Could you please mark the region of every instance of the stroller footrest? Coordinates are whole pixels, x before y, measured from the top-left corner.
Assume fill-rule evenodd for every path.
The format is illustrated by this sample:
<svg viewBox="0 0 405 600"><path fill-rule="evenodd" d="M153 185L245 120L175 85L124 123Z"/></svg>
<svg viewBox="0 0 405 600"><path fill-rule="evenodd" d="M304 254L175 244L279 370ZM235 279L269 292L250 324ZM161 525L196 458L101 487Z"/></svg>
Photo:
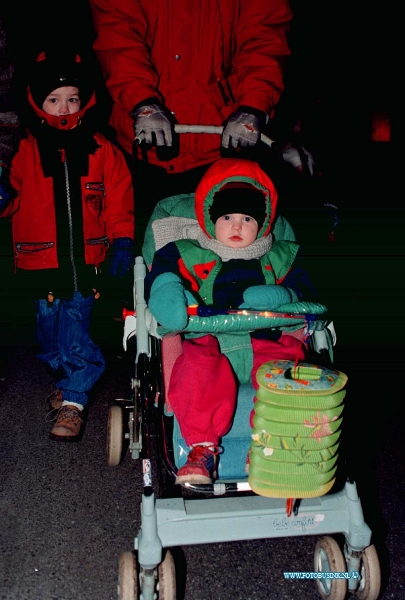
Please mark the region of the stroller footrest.
<svg viewBox="0 0 405 600"><path fill-rule="evenodd" d="M362 548L370 544L371 532L365 521L357 519L356 508L347 496L347 490L345 486L341 491L321 497L301 500L299 515L286 516L285 507L285 499L271 498L260 496L230 497L186 500L181 498L156 500L158 535L164 547L209 543L307 535L321 535L351 531L353 546Z"/></svg>

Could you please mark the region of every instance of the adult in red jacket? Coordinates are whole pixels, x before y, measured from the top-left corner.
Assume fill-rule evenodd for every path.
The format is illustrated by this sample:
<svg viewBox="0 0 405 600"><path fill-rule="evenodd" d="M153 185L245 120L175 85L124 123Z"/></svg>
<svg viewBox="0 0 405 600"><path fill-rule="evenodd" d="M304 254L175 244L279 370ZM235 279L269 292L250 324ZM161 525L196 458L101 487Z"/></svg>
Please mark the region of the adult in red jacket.
<svg viewBox="0 0 405 600"><path fill-rule="evenodd" d="M93 120L95 97L83 64L75 54L43 53L33 68L28 89L28 100L31 107L27 133L11 163L10 181L18 195L0 208L0 216L11 218L16 273L21 281L25 296L33 295L36 307L37 334L42 350L39 358L48 364L56 376L56 385L51 401L52 408L59 408L57 420L51 432L51 438L67 441L78 439L81 434L85 407L88 400L88 393L103 372L105 363L101 350L89 336L89 325L93 304L103 287L100 269L112 245L111 275L124 276L133 261L134 230L132 178L123 154L96 130Z"/></svg>
<svg viewBox="0 0 405 600"><path fill-rule="evenodd" d="M287 31L292 17L288 0L175 0L90 0L96 37L94 49L102 68L107 86L113 101L111 123L117 133L118 140L128 153L132 152L134 135L148 143L139 145L137 156L139 160L161 168L138 169L137 186L137 211L145 201L152 207L156 199L177 193L194 191L203 173L210 164L220 157L220 148L236 148L256 145L263 129L283 91L283 61L289 54ZM187 134L176 140L173 131L174 122L182 124L225 125L221 140L215 135Z"/></svg>

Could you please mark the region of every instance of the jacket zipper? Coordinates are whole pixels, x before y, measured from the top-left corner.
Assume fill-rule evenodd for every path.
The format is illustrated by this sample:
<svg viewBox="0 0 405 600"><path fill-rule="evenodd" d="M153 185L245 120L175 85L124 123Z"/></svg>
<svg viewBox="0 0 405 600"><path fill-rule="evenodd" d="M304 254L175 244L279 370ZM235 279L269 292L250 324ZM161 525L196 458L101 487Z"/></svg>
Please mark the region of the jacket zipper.
<svg viewBox="0 0 405 600"><path fill-rule="evenodd" d="M69 176L67 163L65 157L62 155L65 176L66 194L67 208L68 212L69 232L69 254L73 272L73 276L74 290L76 292L78 291L77 272L75 263L74 258L73 235L72 215L71 208L70 186L69 183Z"/></svg>

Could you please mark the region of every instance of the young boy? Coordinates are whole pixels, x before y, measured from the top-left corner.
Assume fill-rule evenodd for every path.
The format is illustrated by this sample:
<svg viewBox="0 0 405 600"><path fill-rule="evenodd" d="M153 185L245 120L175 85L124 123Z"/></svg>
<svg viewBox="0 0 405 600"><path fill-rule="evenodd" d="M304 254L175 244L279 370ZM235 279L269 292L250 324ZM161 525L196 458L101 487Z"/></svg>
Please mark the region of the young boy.
<svg viewBox="0 0 405 600"><path fill-rule="evenodd" d="M195 213L198 221L193 226L187 225L187 238L167 244L156 252L145 282L146 295L151 312L162 326L173 331L181 331L187 324L187 304L211 305L221 309L235 309L239 307L262 310L275 310L283 304L298 301L315 299L311 283L305 271L297 265L298 244L273 235L277 202L277 193L272 182L255 162L233 159L221 159L208 169L197 188L195 195ZM186 464L178 470L176 483L209 483L215 475L216 459L221 438L230 429L235 409L238 381L245 383L241 379L241 362L235 359L235 352L229 352L229 337L220 334L195 336L188 334L184 340L182 354L175 363L168 390L171 404L186 443L191 447ZM247 349L241 361L249 366L246 376L254 382L256 369L266 361L278 358L303 360L304 351L299 341L291 335L281 335L270 330L260 330L250 334L249 343L253 351L253 358ZM239 341L242 345L246 342L240 336Z"/></svg>
<svg viewBox="0 0 405 600"><path fill-rule="evenodd" d="M132 250L134 242L133 192L130 173L123 156L104 136L97 132L92 114L96 101L89 75L77 54L61 53L42 53L32 70L28 88L28 99L31 111L26 138L22 140L11 166L10 179L18 195L0 211L0 216L11 218L16 273L20 281L19 287L34 298L36 309L37 334L42 350L38 357L50 366L56 377L56 386L51 398L51 407L59 410L50 435L53 440L76 441L81 435L88 393L104 371L105 363L101 350L90 338L89 326L93 302L103 293L104 275L100 274L110 246L114 249L110 274L123 276L133 262Z"/></svg>

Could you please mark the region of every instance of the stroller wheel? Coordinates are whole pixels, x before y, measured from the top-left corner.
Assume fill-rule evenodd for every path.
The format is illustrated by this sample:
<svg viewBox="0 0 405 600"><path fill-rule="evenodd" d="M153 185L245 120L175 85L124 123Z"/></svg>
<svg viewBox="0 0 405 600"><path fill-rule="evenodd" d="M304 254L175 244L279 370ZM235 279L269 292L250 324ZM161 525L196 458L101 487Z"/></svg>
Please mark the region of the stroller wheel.
<svg viewBox="0 0 405 600"><path fill-rule="evenodd" d="M138 590L137 573L135 557L132 552L125 552L120 555L119 562L119 575L117 592L118 590L118 600L138 600Z"/></svg>
<svg viewBox="0 0 405 600"><path fill-rule="evenodd" d="M359 587L355 593L356 597L361 600L377 600L381 586L381 574L378 556L374 544L362 550L361 559L360 582Z"/></svg>
<svg viewBox="0 0 405 600"><path fill-rule="evenodd" d="M175 564L172 553L167 549L164 559L158 567L158 580L159 600L176 600L176 585Z"/></svg>
<svg viewBox="0 0 405 600"><path fill-rule="evenodd" d="M107 428L107 461L109 466L116 466L121 462L123 442L123 412L121 407L115 405L110 407Z"/></svg>
<svg viewBox="0 0 405 600"><path fill-rule="evenodd" d="M346 563L342 552L337 542L331 536L323 536L318 541L315 548L314 557L314 572L346 572ZM347 579L317 579L316 583L319 594L323 600L344 600L347 592Z"/></svg>

